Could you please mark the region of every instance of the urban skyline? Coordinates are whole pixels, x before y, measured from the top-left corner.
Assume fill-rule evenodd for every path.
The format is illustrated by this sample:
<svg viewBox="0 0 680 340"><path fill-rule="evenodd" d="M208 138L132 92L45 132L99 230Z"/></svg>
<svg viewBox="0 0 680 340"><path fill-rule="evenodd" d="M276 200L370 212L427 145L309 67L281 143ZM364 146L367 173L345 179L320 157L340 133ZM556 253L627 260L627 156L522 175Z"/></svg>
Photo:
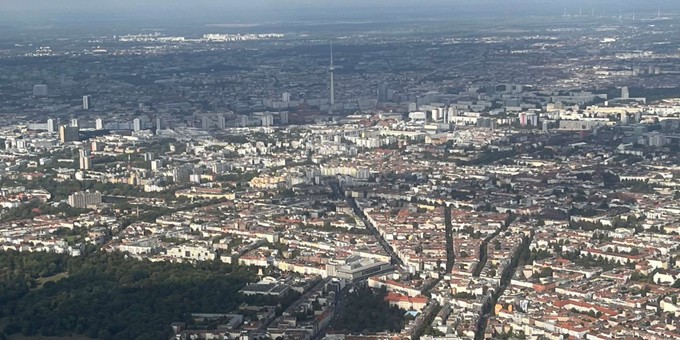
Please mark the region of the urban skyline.
<svg viewBox="0 0 680 340"><path fill-rule="evenodd" d="M6 0L0 3L0 54L0 224L0 340L33 338L306 340L403 339L670 339L680 337L680 41L680 4L672 1L367 1L75 1L50 2Z"/></svg>

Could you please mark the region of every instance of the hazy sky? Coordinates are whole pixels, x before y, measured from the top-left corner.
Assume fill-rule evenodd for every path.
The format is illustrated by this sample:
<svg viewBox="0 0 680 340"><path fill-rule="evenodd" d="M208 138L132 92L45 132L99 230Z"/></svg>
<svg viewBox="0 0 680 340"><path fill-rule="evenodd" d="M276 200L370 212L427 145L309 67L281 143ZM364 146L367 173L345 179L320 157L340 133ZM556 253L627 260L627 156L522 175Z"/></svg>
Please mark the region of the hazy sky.
<svg viewBox="0 0 680 340"><path fill-rule="evenodd" d="M625 11L654 12L658 9L670 11L680 9L680 0L419 0L0 0L0 20L19 22L30 20L84 20L91 22L126 19L139 21L148 20L199 20L207 22L311 20L320 17L335 18L339 20L377 18L388 21L392 17L438 15L445 16L463 16L473 14L496 16L509 15L536 15L560 13L566 8L575 14L581 6L586 14L594 7L598 13L604 7L611 13L621 10Z"/></svg>
<svg viewBox="0 0 680 340"><path fill-rule="evenodd" d="M394 5L420 7L430 5L466 6L475 5L486 7L490 4L507 7L512 7L524 5L542 5L551 4L557 6L568 6L572 5L585 6L597 6L618 4L622 6L636 5L641 8L649 6L666 6L677 5L678 0L535 0L0 0L0 10L31 10L50 11L55 9L74 10L80 9L97 10L124 9L135 9L157 7L173 8L177 9L198 8L206 9L213 8L259 8L274 7L278 8L289 7L336 7L396 6Z"/></svg>

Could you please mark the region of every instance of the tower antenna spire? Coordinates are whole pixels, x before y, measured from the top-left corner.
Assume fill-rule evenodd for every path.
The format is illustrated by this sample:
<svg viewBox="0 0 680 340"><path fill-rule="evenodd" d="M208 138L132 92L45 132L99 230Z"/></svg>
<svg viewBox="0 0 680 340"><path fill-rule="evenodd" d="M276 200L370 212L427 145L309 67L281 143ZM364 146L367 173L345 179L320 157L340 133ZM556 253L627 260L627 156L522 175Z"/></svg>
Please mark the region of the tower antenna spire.
<svg viewBox="0 0 680 340"><path fill-rule="evenodd" d="M330 101L329 114L333 114L333 108L335 103L334 84L334 68L335 70L333 59L333 44L331 40L330 45L330 65L329 69L330 73Z"/></svg>

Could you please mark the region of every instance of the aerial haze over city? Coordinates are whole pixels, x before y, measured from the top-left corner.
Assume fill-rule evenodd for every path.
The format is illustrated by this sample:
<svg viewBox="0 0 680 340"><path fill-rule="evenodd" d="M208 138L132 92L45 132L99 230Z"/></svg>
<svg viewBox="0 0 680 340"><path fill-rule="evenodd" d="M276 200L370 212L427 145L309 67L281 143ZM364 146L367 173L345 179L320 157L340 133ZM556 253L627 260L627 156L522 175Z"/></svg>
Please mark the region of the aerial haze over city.
<svg viewBox="0 0 680 340"><path fill-rule="evenodd" d="M669 0L477 0L250 0L114 0L1 0L0 9L0 339L226 339L253 340L458 339L680 339L680 2Z"/></svg>

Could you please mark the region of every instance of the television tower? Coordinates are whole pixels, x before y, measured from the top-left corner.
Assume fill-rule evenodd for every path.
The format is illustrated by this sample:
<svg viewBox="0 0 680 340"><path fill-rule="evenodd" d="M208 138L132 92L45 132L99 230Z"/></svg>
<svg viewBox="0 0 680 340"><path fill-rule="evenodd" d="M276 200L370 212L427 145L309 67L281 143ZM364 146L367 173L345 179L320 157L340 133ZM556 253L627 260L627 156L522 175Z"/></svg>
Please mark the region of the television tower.
<svg viewBox="0 0 680 340"><path fill-rule="evenodd" d="M335 69L333 61L333 47L332 42L331 40L330 47L330 64L329 68L330 76L330 103L329 114L333 114L333 108L335 103L334 86L334 71Z"/></svg>

